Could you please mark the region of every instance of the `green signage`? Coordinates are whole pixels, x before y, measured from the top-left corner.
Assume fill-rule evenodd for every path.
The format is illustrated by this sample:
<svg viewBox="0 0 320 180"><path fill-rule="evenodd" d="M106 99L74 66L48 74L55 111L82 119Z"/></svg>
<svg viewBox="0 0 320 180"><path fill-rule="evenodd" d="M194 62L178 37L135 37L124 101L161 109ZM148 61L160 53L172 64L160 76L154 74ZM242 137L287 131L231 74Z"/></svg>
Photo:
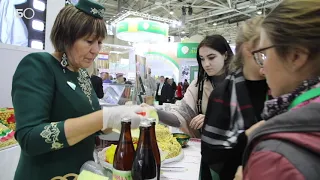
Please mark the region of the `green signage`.
<svg viewBox="0 0 320 180"><path fill-rule="evenodd" d="M121 21L123 22L119 22L116 27L116 29L117 33L124 32L128 32L129 28L129 23L125 21Z"/></svg>
<svg viewBox="0 0 320 180"><path fill-rule="evenodd" d="M138 24L138 31L142 31L149 32L157 34L159 34L167 36L168 34L168 28L163 24L158 22L150 21L140 21Z"/></svg>
<svg viewBox="0 0 320 180"><path fill-rule="evenodd" d="M199 44L200 43L179 43L178 46L177 53L177 57L180 58L196 58L197 52L197 48Z"/></svg>
<svg viewBox="0 0 320 180"><path fill-rule="evenodd" d="M122 21L116 24L116 31L117 33L126 32L146 32L163 35L166 36L168 35L168 25L158 22L146 20L139 20L133 21L135 20L132 20L128 21Z"/></svg>
<svg viewBox="0 0 320 180"><path fill-rule="evenodd" d="M190 69L190 82L191 82L196 78L198 77L198 73L199 69L198 66L191 66Z"/></svg>

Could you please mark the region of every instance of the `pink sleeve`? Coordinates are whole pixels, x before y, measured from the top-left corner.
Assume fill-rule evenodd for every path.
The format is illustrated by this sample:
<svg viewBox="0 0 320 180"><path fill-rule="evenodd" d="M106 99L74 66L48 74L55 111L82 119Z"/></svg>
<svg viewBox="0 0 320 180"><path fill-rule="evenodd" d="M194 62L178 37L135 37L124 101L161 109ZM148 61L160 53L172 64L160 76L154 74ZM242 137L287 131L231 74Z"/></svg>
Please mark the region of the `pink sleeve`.
<svg viewBox="0 0 320 180"><path fill-rule="evenodd" d="M244 170L244 180L270 180L274 179L279 180L303 180L305 179L303 175L284 157L281 155L277 153L269 151L261 151L257 152L251 153L250 157L246 166Z"/></svg>

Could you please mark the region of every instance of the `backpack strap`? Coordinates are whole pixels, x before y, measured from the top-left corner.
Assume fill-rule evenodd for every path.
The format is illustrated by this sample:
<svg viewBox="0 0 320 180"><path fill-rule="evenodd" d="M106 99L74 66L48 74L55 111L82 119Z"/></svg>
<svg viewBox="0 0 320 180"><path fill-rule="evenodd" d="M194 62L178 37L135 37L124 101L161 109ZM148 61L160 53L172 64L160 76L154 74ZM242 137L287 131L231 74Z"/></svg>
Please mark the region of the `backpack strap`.
<svg viewBox="0 0 320 180"><path fill-rule="evenodd" d="M287 141L276 139L271 139L267 140L263 140L262 142L258 143L256 147L254 148L253 152L260 151L271 151L279 154L286 158L300 173L304 176L306 180L319 180L320 178L320 157L317 153L310 150L297 145Z"/></svg>

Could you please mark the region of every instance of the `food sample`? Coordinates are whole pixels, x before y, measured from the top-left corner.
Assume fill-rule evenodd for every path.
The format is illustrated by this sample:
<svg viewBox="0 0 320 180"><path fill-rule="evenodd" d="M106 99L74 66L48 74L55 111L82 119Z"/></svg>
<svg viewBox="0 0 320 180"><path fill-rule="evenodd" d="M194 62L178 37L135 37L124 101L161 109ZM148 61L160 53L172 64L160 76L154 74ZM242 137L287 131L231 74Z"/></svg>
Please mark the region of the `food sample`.
<svg viewBox="0 0 320 180"><path fill-rule="evenodd" d="M7 127L14 131L16 130L15 118L14 113L14 109L12 108L0 108L0 123L1 123Z"/></svg>
<svg viewBox="0 0 320 180"><path fill-rule="evenodd" d="M113 144L106 150L105 155L106 158L105 161L111 164L113 164L115 152L117 147L118 146ZM137 145L135 142L133 145L135 150L136 150L137 146Z"/></svg>
<svg viewBox="0 0 320 180"><path fill-rule="evenodd" d="M176 134L175 137L178 138L182 138L182 139L186 138L190 138L191 137L185 134Z"/></svg>
<svg viewBox="0 0 320 180"><path fill-rule="evenodd" d="M14 144L17 144L17 142L14 137L14 131L12 130L0 123L0 149L4 148L8 146L10 146Z"/></svg>
<svg viewBox="0 0 320 180"><path fill-rule="evenodd" d="M163 125L158 124L155 126L156 136L158 146L161 151L161 160L173 158L179 155L181 151L181 146L177 140L172 134L169 129ZM113 164L114 156L117 146L115 145L111 145L105 152L105 161L108 163ZM139 139L140 138L135 135L133 135L132 139L134 147L135 151L136 150L138 141ZM139 131L135 130L133 130L132 134L139 134Z"/></svg>
<svg viewBox="0 0 320 180"><path fill-rule="evenodd" d="M156 136L159 148L163 151L167 152L168 154L166 158L167 159L175 157L179 155L181 150L181 146L176 139L171 133L169 129L169 128L166 127L162 125L158 124L157 126L156 124Z"/></svg>

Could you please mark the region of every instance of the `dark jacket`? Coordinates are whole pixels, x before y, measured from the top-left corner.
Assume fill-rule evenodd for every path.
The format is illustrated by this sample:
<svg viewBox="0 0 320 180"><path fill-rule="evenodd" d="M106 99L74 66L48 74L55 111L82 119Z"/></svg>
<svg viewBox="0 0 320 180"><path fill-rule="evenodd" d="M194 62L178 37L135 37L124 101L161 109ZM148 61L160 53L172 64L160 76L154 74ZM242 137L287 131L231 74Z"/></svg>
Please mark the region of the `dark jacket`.
<svg viewBox="0 0 320 180"><path fill-rule="evenodd" d="M173 89L172 85L171 85L167 83L165 83L161 91L160 101L167 103L173 103L174 99L174 95L175 91Z"/></svg>
<svg viewBox="0 0 320 180"><path fill-rule="evenodd" d="M160 87L160 83L157 83L157 86L155 99L158 101L160 101L160 95L158 93Z"/></svg>
<svg viewBox="0 0 320 180"><path fill-rule="evenodd" d="M99 99L103 98L104 94L103 90L102 79L100 77L93 75L92 75L90 79L94 90L96 92L97 96Z"/></svg>
<svg viewBox="0 0 320 180"><path fill-rule="evenodd" d="M320 180L320 123L319 119L320 115L320 103L315 103L313 102L298 109L294 109L270 119L262 126L254 131L249 137L249 143L245 152L243 161L244 169L244 180L274 180Z"/></svg>
<svg viewBox="0 0 320 180"><path fill-rule="evenodd" d="M172 85L172 89L174 90L174 93L177 89L177 85L173 80L171 87Z"/></svg>

